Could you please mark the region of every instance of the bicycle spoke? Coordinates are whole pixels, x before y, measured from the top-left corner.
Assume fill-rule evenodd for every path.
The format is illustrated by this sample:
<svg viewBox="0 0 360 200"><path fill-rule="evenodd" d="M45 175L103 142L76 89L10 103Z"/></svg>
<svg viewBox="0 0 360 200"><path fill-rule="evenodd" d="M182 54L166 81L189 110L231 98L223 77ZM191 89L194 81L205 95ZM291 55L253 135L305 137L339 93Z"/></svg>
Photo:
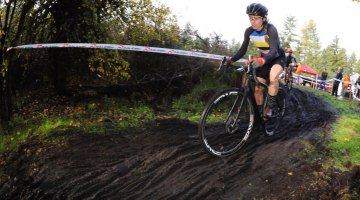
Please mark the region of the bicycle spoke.
<svg viewBox="0 0 360 200"><path fill-rule="evenodd" d="M240 111L240 105L242 98L240 91L235 89L233 90L226 90L218 95L213 99L212 103L207 106L203 114L199 128L200 137L206 150L212 155L221 156L228 155L235 152L241 147L248 137L252 127L254 119L253 112L250 101L246 98Z"/></svg>

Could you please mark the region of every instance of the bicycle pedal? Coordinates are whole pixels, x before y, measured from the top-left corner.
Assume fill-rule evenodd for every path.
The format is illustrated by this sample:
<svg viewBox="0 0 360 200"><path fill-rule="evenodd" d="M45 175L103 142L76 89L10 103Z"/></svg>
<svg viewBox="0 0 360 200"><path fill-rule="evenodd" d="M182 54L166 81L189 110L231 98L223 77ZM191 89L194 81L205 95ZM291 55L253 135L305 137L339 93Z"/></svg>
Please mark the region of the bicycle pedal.
<svg viewBox="0 0 360 200"><path fill-rule="evenodd" d="M280 122L279 118L274 118L270 120L269 119L266 123L265 121L265 135L268 136L273 136L276 132L280 124Z"/></svg>

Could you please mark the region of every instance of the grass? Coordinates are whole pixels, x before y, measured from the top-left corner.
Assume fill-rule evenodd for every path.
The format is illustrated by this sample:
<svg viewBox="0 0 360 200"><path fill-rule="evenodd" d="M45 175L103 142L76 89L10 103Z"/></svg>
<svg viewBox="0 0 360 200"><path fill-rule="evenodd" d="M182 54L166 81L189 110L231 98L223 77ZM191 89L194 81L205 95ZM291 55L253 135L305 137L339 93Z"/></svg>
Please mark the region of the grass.
<svg viewBox="0 0 360 200"><path fill-rule="evenodd" d="M101 102L92 102L74 106L50 105L46 105L40 108L36 107L37 110L43 110L35 114L33 111L24 111L25 114L15 115L13 120L10 123L10 131L6 133L4 132L0 133L0 154L1 154L7 151L15 151L19 145L25 142L30 137L38 137L43 141L52 142L57 141L55 138L49 139L49 137L52 133L62 131L62 132L78 130L90 134L104 134L118 132L121 130L131 127L139 127L153 123L155 119L155 115L149 107L140 103L129 106L129 103L113 98L104 97Z"/></svg>
<svg viewBox="0 0 360 200"><path fill-rule="evenodd" d="M12 151L17 149L18 145L26 141L28 137L36 136L45 140L54 132L75 129L91 134L102 134L113 133L131 127L140 127L153 123L157 117L149 107L140 103L129 106L129 103L115 98L104 97L102 101L90 102L75 106L63 106L55 105L42 107L38 107L41 103L34 105L24 106L24 108L29 107L36 107L36 110L43 110L37 113L33 113L29 111L15 116L10 125L13 127L9 133L0 133L0 154L6 151ZM308 90L327 102L338 110L338 117L335 123L331 125L331 139L329 143L329 147L331 151L331 157L326 165L334 165L338 168L343 168L343 163L351 162L355 165L360 165L360 108L356 102L336 99L328 93L306 87L300 88ZM189 120L196 123L199 121L205 102L200 101L202 95L205 91L216 90L226 86L220 81L206 81L194 88L191 93L183 96L173 102L172 109L176 112L176 117ZM24 105L29 103L24 101Z"/></svg>
<svg viewBox="0 0 360 200"><path fill-rule="evenodd" d="M181 97L175 101L174 100L172 108L176 113L177 117L189 120L195 123L199 122L200 118L206 102L203 102L200 100L202 95L207 91L215 91L226 87L226 86L223 82L214 80L213 79L209 79L204 81L200 84L195 87L194 88L191 93L188 94Z"/></svg>
<svg viewBox="0 0 360 200"><path fill-rule="evenodd" d="M198 122L200 118L201 114L202 111L205 105L204 104L204 103L198 101L194 101L194 98L191 96L193 95L187 95L180 97L178 100L173 103L172 109L176 111L178 117L183 119L187 119L194 122Z"/></svg>
<svg viewBox="0 0 360 200"><path fill-rule="evenodd" d="M323 165L326 166L331 166L335 167L339 169L346 170L346 167L343 165L348 165L349 162L353 165L360 165L360 107L359 102L348 100L349 99L340 100L329 94L329 93L313 89L306 87L302 88L308 90L321 98L327 102L332 106L338 111L338 117L336 121L331 126L331 139L329 143L330 153L331 151L331 157L328 162Z"/></svg>
<svg viewBox="0 0 360 200"><path fill-rule="evenodd" d="M330 143L330 147L333 151L333 157L335 158L335 162L339 167L343 163L350 162L356 165L360 165L360 119L359 115L355 116L356 115L348 115L344 116L342 115L333 126L333 138L334 140Z"/></svg>

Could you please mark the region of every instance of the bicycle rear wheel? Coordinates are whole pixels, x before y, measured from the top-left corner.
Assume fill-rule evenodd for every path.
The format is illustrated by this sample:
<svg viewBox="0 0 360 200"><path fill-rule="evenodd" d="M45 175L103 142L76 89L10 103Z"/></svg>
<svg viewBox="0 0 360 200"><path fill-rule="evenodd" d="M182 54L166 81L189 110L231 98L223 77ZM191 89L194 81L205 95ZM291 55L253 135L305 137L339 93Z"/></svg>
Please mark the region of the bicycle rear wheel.
<svg viewBox="0 0 360 200"><path fill-rule="evenodd" d="M293 77L292 68L290 68L289 77L288 89L292 89L293 83Z"/></svg>
<svg viewBox="0 0 360 200"><path fill-rule="evenodd" d="M285 114L286 110L287 96L288 96L287 89L280 85L279 88L277 96L277 102L280 109L280 117L282 118Z"/></svg>
<svg viewBox="0 0 360 200"><path fill-rule="evenodd" d="M279 115L275 118L271 119L270 120L266 118L265 113L263 116L265 129L265 133L267 136L271 136L275 134L278 130L278 129L281 124L281 123L286 111L287 102L287 98L288 92L287 94L288 89L284 88L287 86L280 85L276 99L277 104L280 109ZM267 100L265 110L269 109L269 105L267 105Z"/></svg>
<svg viewBox="0 0 360 200"><path fill-rule="evenodd" d="M242 147L248 138L252 130L254 123L254 111L251 102L249 98L244 99L243 93L238 89L228 89L218 93L212 97L206 106L202 114L199 125L198 132L201 143L204 149L211 155L220 157L229 155L234 153Z"/></svg>
<svg viewBox="0 0 360 200"><path fill-rule="evenodd" d="M285 85L288 89L292 89L293 78L292 75L292 71L291 67L286 67L285 70L285 77L284 79Z"/></svg>

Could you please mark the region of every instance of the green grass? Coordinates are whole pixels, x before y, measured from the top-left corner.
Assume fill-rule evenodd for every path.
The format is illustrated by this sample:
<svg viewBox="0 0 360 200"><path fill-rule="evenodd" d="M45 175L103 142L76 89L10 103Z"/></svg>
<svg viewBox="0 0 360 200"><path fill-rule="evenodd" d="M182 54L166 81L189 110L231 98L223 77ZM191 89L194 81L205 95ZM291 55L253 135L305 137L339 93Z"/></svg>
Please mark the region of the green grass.
<svg viewBox="0 0 360 200"><path fill-rule="evenodd" d="M59 129L59 127L62 127L63 129L67 127L69 127L73 125L73 120L67 119L57 118L59 119L46 119L43 123L38 126L34 132L34 134L41 136L46 136L47 134Z"/></svg>
<svg viewBox="0 0 360 200"><path fill-rule="evenodd" d="M350 162L353 165L360 165L360 107L358 102L352 100L344 99L342 100L338 99L326 92L321 91L305 87L301 89L305 89L315 94L327 102L337 110L338 116L335 122L331 126L331 139L329 143L329 147L331 152L331 157L328 162L323 165L327 166L331 166L335 167L339 169L346 170L343 166Z"/></svg>
<svg viewBox="0 0 360 200"><path fill-rule="evenodd" d="M330 143L330 147L333 151L333 155L337 164L338 165L344 163L348 161L356 165L360 165L360 119L359 115L353 115L347 114L349 115L344 115L340 116L336 123L332 125L333 129L333 136L334 140Z"/></svg>
<svg viewBox="0 0 360 200"><path fill-rule="evenodd" d="M200 118L201 114L202 111L205 105L204 104L204 103L198 101L194 101L194 97L191 95L186 95L181 97L176 101L174 102L172 107L176 112L178 117L183 119L187 119L194 122L198 122Z"/></svg>
<svg viewBox="0 0 360 200"><path fill-rule="evenodd" d="M10 132L6 133L0 133L0 153L16 150L19 145L24 142L30 137L35 136L46 140L48 136L57 131L65 131L75 129L91 134L100 134L113 133L117 131L131 127L140 127L154 123L157 117L148 106L141 104L134 104L130 106L129 103L113 98L104 97L102 101L86 103L72 107L67 106L63 107L56 105L52 108L44 108L44 111L25 115L16 115L10 124L12 128ZM329 147L331 151L331 156L327 165L334 165L341 169L344 163L350 162L356 165L360 165L360 108L355 101L339 100L332 96L328 93L306 87L300 87L302 89L308 90L326 101L338 111L338 115L337 119L331 126L331 139L329 143ZM197 124L206 103L199 100L204 91L215 90L226 87L221 81L205 81L194 89L191 93L183 96L173 102L172 108L178 118L187 119Z"/></svg>
<svg viewBox="0 0 360 200"><path fill-rule="evenodd" d="M31 112L23 116L16 115L10 123L10 131L0 133L0 154L1 154L7 151L13 151L17 149L19 145L25 142L30 137L38 137L40 140L50 142L61 142L54 138L49 139L49 137L52 133L61 131L62 132L78 130L90 134L102 134L118 132L123 129L131 127L141 127L153 123L156 117L152 110L148 106L141 104L137 104L129 105L129 103L113 98L105 97L102 101L98 102L85 103L81 105L73 107L69 106L64 107L56 105L52 108L47 107L43 109L44 111L37 113L33 113Z"/></svg>
<svg viewBox="0 0 360 200"><path fill-rule="evenodd" d="M202 94L203 96L204 91L217 90L222 89L220 88L224 88L227 86L222 82L217 80L211 79L209 79L204 81L195 87L194 88L191 93L188 94L181 97L175 101L173 103L172 108L176 113L177 117L189 120L195 123L198 123L199 121L206 102L202 102L200 101Z"/></svg>
<svg viewBox="0 0 360 200"><path fill-rule="evenodd" d="M204 103L198 100L203 91L224 88L225 86L224 82L220 80L215 80L211 77L194 88L191 94L183 96L174 102L172 108L175 113L175 117L172 112L168 114L155 115L152 109L141 103L131 104L127 101L116 98L104 97L99 101L89 102L74 106L64 105L45 105L37 100L33 102L29 102L27 95L17 97L16 107L24 108L19 114L15 114L14 120L10 122L10 129L6 132L0 132L0 154L6 151L13 151L17 149L20 144L25 142L28 138L33 136L38 137L44 141L49 141L49 135L57 131L68 132L80 131L90 134L102 134L115 133L131 127L142 127L150 124L154 124L156 118L161 118L176 117L189 120L197 123L204 107ZM57 140L52 138L50 142ZM27 110L26 108L32 108Z"/></svg>

